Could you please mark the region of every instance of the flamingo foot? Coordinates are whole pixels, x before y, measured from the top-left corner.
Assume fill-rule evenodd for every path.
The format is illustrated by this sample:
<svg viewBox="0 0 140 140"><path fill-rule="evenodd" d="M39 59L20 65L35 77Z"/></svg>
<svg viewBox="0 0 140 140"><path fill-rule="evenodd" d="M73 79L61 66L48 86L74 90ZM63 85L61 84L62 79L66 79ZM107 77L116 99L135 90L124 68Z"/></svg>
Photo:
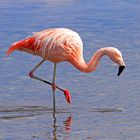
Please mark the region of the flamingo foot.
<svg viewBox="0 0 140 140"><path fill-rule="evenodd" d="M70 104L71 104L71 96L69 90L65 89L63 90L65 91L63 91L67 102Z"/></svg>

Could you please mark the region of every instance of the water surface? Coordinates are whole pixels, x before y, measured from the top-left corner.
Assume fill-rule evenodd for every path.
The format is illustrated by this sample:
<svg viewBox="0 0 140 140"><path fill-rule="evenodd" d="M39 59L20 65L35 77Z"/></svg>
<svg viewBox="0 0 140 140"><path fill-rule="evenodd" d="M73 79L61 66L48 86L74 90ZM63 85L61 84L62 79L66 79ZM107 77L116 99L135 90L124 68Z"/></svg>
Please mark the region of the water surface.
<svg viewBox="0 0 140 140"><path fill-rule="evenodd" d="M140 54L140 1L138 0L105 0L107 1L89 0L84 1L80 0L39 0L22 0L19 2L15 0L0 1L0 36L1 40L0 47L0 125L0 140L43 140L47 139L82 140L140 140L140 108L140 93L139 95L140 88L139 84L140 80L139 66ZM107 57L103 58L96 72L88 74L83 73L78 71L70 64L66 62L59 64L57 68L57 83L63 87L67 88L71 91L72 99L72 105L70 106L65 102L65 98L61 92L57 91L56 95L57 101L56 121L53 117L52 100L52 92L49 86L29 78L28 73L40 59L39 57L20 52L15 52L8 58L5 53L11 43L29 36L33 32L39 31L53 27L64 27L72 29L79 33L84 43L84 56L86 61L88 61L96 50L102 47L114 46L122 51L126 64L126 68L123 74L119 77L116 76L117 74L118 67L111 62ZM47 62L42 65L36 74L45 79L52 80L53 63Z"/></svg>

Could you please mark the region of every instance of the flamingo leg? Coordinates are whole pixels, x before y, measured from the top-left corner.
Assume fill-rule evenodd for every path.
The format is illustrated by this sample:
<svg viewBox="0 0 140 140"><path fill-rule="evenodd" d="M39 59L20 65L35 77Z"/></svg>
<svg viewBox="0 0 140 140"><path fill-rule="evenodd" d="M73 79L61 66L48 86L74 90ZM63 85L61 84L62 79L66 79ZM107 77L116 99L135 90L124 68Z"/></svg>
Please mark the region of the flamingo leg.
<svg viewBox="0 0 140 140"><path fill-rule="evenodd" d="M55 63L54 67L53 82L52 83L43 79L40 78L34 75L34 73L37 69L45 60L44 58L43 60L42 60L29 72L29 76L34 79L38 80L52 86L52 89L55 90L56 90L56 88L63 92L65 96L68 103L72 102L71 101L71 99L69 91L65 89L60 87L61 86L57 86L55 83L56 71L56 65Z"/></svg>
<svg viewBox="0 0 140 140"><path fill-rule="evenodd" d="M29 76L32 78L40 81L52 86L52 83L50 82L40 78L34 75L35 70L45 61L44 59L42 60L29 72ZM56 85L55 86L56 88L62 91L64 91L64 89ZM53 86L54 88L54 85Z"/></svg>
<svg viewBox="0 0 140 140"><path fill-rule="evenodd" d="M55 104L55 98L56 84L55 82L56 78L56 63L54 63L54 67L53 76L52 86L53 94L53 108L55 113L55 107L56 109Z"/></svg>

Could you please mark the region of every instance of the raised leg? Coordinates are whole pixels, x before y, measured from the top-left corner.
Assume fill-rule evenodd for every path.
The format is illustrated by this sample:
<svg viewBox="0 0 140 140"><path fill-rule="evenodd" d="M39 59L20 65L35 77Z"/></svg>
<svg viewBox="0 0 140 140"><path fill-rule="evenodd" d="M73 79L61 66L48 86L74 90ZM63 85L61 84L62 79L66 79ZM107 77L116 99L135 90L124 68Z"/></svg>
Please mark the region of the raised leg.
<svg viewBox="0 0 140 140"><path fill-rule="evenodd" d="M52 86L52 89L55 90L56 90L56 88L62 91L63 91L64 94L68 103L72 102L71 101L71 99L69 91L60 87L55 84L56 69L56 63L54 66L54 71L53 82L52 83L43 79L40 78L34 75L34 72L38 69L36 68L40 68L38 67L46 60L44 59L42 60L29 72L29 76L34 79L38 80Z"/></svg>
<svg viewBox="0 0 140 140"><path fill-rule="evenodd" d="M53 84L49 82L38 77L34 75L34 73L36 70L45 60L44 59L42 60L29 72L29 76L34 79L38 80L45 83L49 85L51 85ZM61 88L57 87L58 89L63 90Z"/></svg>

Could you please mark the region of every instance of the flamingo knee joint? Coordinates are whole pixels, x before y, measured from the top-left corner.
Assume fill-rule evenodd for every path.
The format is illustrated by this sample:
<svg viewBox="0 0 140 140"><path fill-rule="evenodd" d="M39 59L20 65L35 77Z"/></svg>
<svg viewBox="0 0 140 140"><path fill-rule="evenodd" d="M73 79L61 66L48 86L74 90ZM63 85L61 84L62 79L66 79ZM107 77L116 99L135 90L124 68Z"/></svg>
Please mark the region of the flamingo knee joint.
<svg viewBox="0 0 140 140"><path fill-rule="evenodd" d="M34 76L33 71L30 71L29 74L29 75L32 79Z"/></svg>

